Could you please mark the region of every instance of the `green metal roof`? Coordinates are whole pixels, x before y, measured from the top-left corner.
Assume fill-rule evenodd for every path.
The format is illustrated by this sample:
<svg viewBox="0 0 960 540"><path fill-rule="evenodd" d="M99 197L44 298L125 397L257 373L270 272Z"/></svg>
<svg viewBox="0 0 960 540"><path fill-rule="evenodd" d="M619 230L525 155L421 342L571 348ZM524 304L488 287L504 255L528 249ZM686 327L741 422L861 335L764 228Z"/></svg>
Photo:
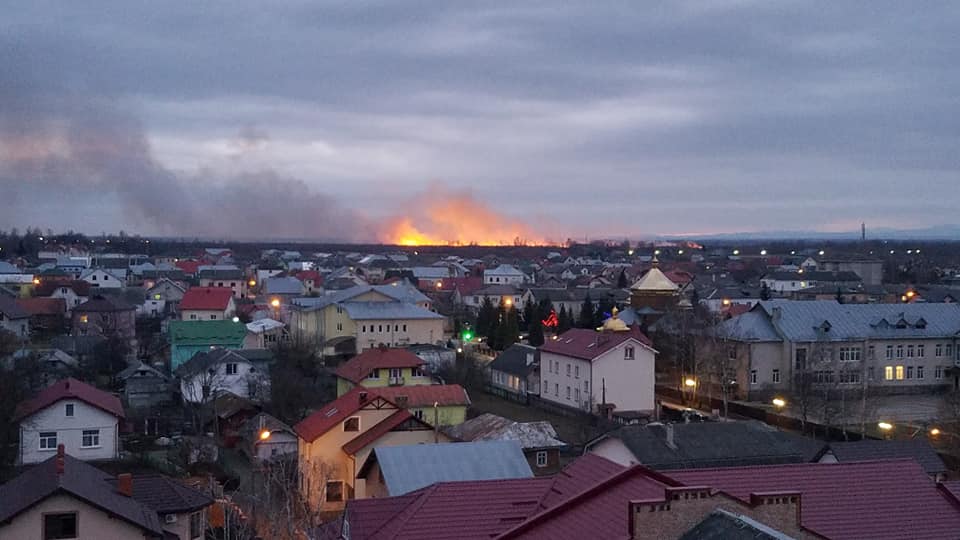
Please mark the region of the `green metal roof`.
<svg viewBox="0 0 960 540"><path fill-rule="evenodd" d="M246 334L246 327L243 323L226 320L219 320L215 321L171 321L169 327L170 338L172 343L183 345L194 343L207 345L230 344L243 340Z"/></svg>

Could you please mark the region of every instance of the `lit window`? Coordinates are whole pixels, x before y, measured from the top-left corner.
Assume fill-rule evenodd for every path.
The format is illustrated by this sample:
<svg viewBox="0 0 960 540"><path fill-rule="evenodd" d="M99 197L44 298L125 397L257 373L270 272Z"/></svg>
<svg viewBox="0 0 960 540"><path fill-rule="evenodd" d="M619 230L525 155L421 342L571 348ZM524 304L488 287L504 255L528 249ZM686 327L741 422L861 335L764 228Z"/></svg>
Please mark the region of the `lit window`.
<svg viewBox="0 0 960 540"><path fill-rule="evenodd" d="M548 462L547 457L547 451L538 451L536 455L536 463L537 467L546 467Z"/></svg>
<svg viewBox="0 0 960 540"><path fill-rule="evenodd" d="M88 323L88 316L86 315L81 315L80 318L80 322L84 324Z"/></svg>
<svg viewBox="0 0 960 540"><path fill-rule="evenodd" d="M904 366L900 365L899 365L897 366L896 367L896 380L903 380L904 378Z"/></svg>
<svg viewBox="0 0 960 540"><path fill-rule="evenodd" d="M885 380L889 380L887 381L893 380L893 367L891 366L886 366L884 369L884 376Z"/></svg>
<svg viewBox="0 0 960 540"><path fill-rule="evenodd" d="M343 423L343 432L358 432L360 429L360 418L356 416L345 419Z"/></svg>
<svg viewBox="0 0 960 540"><path fill-rule="evenodd" d="M100 431L95 429L96 430L82 430L82 437L81 448L92 448L100 446Z"/></svg>

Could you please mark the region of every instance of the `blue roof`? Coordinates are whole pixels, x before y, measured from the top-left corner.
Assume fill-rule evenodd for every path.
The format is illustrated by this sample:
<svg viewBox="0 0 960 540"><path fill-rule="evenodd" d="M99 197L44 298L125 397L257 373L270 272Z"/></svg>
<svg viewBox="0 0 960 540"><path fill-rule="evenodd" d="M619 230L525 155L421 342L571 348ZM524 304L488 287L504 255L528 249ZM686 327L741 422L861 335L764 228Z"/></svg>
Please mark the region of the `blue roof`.
<svg viewBox="0 0 960 540"><path fill-rule="evenodd" d="M518 442L513 440L436 444L424 444L375 448L357 476L362 476L374 460L379 463L386 486L391 496L402 495L441 482L531 478L533 474Z"/></svg>
<svg viewBox="0 0 960 540"><path fill-rule="evenodd" d="M277 294L300 295L304 293L304 287L302 282L297 278L290 276L274 277L265 279L263 284L265 294Z"/></svg>
<svg viewBox="0 0 960 540"><path fill-rule="evenodd" d="M724 322L721 326L728 338L747 341L779 341L783 338L795 342L811 342L820 340L835 341L870 339L925 339L948 338L960 335L960 305L940 303L884 304L840 304L834 300L812 301L773 300L761 302L749 312Z"/></svg>
<svg viewBox="0 0 960 540"><path fill-rule="evenodd" d="M378 320L395 319L442 319L444 316L411 303L397 302L344 302L340 304L346 311L352 320L367 320L374 319Z"/></svg>

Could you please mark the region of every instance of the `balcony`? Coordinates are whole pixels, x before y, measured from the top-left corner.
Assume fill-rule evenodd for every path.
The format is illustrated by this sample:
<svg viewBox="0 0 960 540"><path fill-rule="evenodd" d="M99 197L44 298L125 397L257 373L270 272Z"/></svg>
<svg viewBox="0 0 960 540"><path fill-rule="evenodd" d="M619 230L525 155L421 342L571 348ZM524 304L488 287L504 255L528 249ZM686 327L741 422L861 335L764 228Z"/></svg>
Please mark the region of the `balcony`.
<svg viewBox="0 0 960 540"><path fill-rule="evenodd" d="M388 382L389 386L403 386L404 384L404 377L390 377Z"/></svg>

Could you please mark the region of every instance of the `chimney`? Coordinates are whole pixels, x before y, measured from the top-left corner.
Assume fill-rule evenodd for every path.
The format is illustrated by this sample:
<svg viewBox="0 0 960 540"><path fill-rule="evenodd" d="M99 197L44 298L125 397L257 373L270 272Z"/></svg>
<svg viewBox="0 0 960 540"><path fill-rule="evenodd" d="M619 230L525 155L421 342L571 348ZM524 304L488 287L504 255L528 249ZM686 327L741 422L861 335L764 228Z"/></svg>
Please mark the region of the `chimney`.
<svg viewBox="0 0 960 540"><path fill-rule="evenodd" d="M132 497L132 475L128 473L124 473L117 476L117 491L123 495L128 497Z"/></svg>
<svg viewBox="0 0 960 540"><path fill-rule="evenodd" d="M65 449L63 444L59 444L57 448L56 465L56 471L58 475L63 475L65 468Z"/></svg>
<svg viewBox="0 0 960 540"><path fill-rule="evenodd" d="M368 392L364 391L359 392L359 397L360 403L364 403L367 401L368 397Z"/></svg>
<svg viewBox="0 0 960 540"><path fill-rule="evenodd" d="M671 423L665 425L666 439L666 443L668 447L674 450L678 450L677 449L674 436L674 425Z"/></svg>

